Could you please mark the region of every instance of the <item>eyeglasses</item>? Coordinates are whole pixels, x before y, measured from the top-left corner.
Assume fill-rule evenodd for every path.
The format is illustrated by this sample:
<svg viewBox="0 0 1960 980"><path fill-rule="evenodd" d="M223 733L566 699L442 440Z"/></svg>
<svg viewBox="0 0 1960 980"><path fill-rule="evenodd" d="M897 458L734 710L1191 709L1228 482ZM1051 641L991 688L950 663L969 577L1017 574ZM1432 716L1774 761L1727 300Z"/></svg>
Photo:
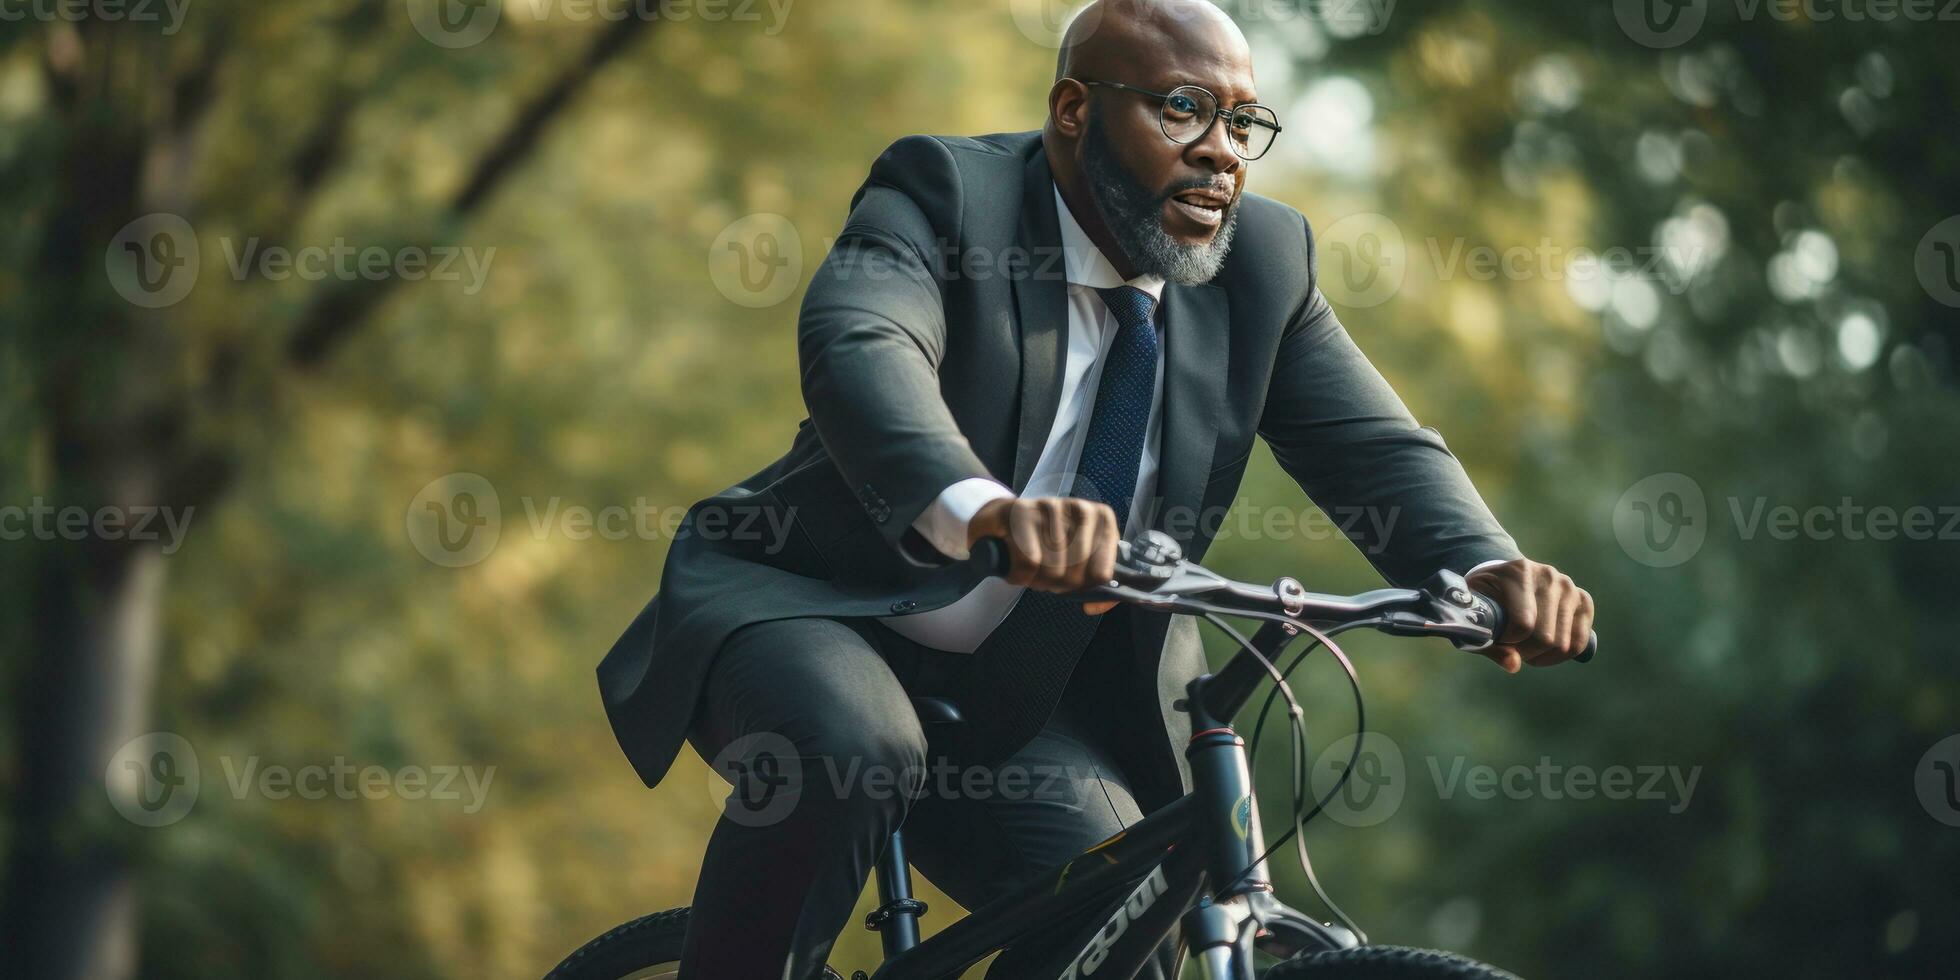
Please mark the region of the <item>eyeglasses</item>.
<svg viewBox="0 0 1960 980"><path fill-rule="evenodd" d="M1160 126L1167 138L1180 145L1189 144L1203 138L1215 119L1225 118L1232 149L1241 160L1255 160L1267 152L1282 128L1272 108L1256 103L1246 103L1227 110L1221 107L1216 96L1204 88L1194 85L1181 86L1166 94L1116 82L1077 79L1087 86L1105 86L1161 100Z"/></svg>

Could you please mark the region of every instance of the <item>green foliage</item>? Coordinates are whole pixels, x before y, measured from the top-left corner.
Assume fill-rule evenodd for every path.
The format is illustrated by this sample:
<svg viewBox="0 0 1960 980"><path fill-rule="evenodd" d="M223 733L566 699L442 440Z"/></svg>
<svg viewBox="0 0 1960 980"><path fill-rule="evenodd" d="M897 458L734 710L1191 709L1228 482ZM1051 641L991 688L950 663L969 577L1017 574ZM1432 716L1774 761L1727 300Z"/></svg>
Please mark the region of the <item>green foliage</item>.
<svg viewBox="0 0 1960 980"><path fill-rule="evenodd" d="M654 791L638 785L605 727L590 669L658 584L663 538L580 536L554 520L570 507L682 509L780 454L802 413L792 338L796 296L760 310L729 303L708 275L717 233L752 212L783 214L799 231L807 276L874 155L900 135L1034 129L1054 60L1000 4L886 1L794 6L776 34L760 23L653 22L573 94L479 207L455 203L490 147L610 26L512 3L487 42L451 51L426 42L395 3L199 4L169 37L131 25L0 24L0 504L90 498L111 481L73 448L104 419L170 418L133 438L198 507L185 547L169 557L152 727L189 738L205 767L197 810L170 828L113 832L140 872L143 976L532 976L614 921L688 901L720 786L691 755ZM1630 41L1608 5L1441 0L1395 5L1383 31L1345 37L1288 4L1235 5L1257 47L1263 95L1289 127L1252 186L1299 207L1323 234L1323 275L1349 215L1386 215L1405 239L1406 279L1387 302L1337 304L1348 327L1426 423L1439 426L1528 554L1564 568L1597 597L1605 651L1597 665L1509 677L1431 644L1355 639L1372 728L1400 745L1409 792L1395 817L1369 828L1317 820L1308 834L1321 880L1379 941L1452 945L1523 973L1928 975L1954 958L1960 838L1919 804L1912 773L1960 714L1960 680L1943 620L1955 542L1744 535L1751 506L1954 506L1953 313L1915 279L1914 249L1958 199L1951 23L1786 22L1719 3L1690 43L1659 51ZM496 248L480 293L452 281L386 283L318 363L297 361L289 343L332 284L231 275L226 255L256 235L269 243ZM1563 767L1700 766L1692 802L1439 798L1430 765L1532 766L1546 755ZM330 765L340 756L357 765L497 767L486 803L235 795L224 764ZM122 305L104 277L103 247L124 221L155 210L182 212L196 227L205 269L185 302L152 314ZM1643 249L1685 240L1704 246L1668 275L1597 297L1563 274L1473 276L1451 249ZM425 561L403 528L418 491L457 471L485 476L502 503L501 539L485 561L458 569ZM1657 569L1630 558L1613 530L1623 491L1654 473L1685 473L1707 494L1708 541L1690 561ZM64 566L60 543L0 541L0 669L16 706L43 696L22 679L47 640L33 586ZM1212 551L1220 570L1255 580L1289 572L1326 591L1369 588L1374 574L1339 541L1238 535ZM1319 654L1296 675L1318 751L1347 731L1351 708L1338 672ZM1270 737L1261 759L1268 835L1283 826L1286 752ZM1306 505L1262 453L1243 490L1248 505ZM95 166L127 202L91 211L72 200L77 168ZM832 963L847 973L875 962L875 937L850 926ZM21 736L7 725L0 798L24 798ZM1356 109L1368 112L1352 146L1312 139ZM1310 892L1282 857L1282 893L1304 909ZM209 93L193 128L177 129L192 84ZM938 929L954 904L926 888Z"/></svg>

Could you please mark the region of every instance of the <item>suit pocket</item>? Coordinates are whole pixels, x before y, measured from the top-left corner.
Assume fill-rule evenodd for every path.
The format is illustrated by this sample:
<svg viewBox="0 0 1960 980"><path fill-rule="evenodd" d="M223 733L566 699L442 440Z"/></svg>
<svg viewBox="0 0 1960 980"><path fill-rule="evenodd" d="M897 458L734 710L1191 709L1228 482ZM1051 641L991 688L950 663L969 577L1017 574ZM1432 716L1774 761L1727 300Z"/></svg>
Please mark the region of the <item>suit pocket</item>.
<svg viewBox="0 0 1960 980"><path fill-rule="evenodd" d="M790 512L791 519L821 552L854 535L867 532L876 538L877 530L863 510L862 505L846 486L840 473L827 457L819 456L785 475L767 488Z"/></svg>
<svg viewBox="0 0 1960 980"><path fill-rule="evenodd" d="M831 579L842 584L866 586L903 585L912 582L918 574L882 536L829 457L818 457L784 476L767 488L788 512L788 520L809 543Z"/></svg>

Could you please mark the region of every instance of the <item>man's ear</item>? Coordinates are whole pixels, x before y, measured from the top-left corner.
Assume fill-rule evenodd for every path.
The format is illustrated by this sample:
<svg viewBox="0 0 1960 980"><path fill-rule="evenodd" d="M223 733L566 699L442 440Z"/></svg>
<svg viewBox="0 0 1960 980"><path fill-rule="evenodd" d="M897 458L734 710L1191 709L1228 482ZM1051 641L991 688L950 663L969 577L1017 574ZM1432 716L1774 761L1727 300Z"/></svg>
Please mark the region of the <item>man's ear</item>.
<svg viewBox="0 0 1960 980"><path fill-rule="evenodd" d="M1089 88L1074 79L1064 78L1057 81L1051 89L1049 96L1050 122L1058 136L1071 141L1080 140L1086 128L1089 105L1088 100Z"/></svg>

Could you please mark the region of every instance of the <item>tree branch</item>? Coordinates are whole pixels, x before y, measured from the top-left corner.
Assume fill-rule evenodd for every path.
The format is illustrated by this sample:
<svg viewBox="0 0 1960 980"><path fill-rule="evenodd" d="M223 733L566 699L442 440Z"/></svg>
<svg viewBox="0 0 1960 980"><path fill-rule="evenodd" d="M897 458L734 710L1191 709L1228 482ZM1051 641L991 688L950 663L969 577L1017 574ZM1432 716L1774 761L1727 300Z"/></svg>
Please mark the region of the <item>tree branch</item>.
<svg viewBox="0 0 1960 980"><path fill-rule="evenodd" d="M533 150L553 118L565 108L604 66L618 56L635 36L650 24L651 18L627 17L608 24L586 53L518 113L499 138L489 145L435 226L453 226L471 217ZM286 347L289 358L300 369L312 369L368 319L392 289L395 280L369 281L338 282L322 289L302 313Z"/></svg>

